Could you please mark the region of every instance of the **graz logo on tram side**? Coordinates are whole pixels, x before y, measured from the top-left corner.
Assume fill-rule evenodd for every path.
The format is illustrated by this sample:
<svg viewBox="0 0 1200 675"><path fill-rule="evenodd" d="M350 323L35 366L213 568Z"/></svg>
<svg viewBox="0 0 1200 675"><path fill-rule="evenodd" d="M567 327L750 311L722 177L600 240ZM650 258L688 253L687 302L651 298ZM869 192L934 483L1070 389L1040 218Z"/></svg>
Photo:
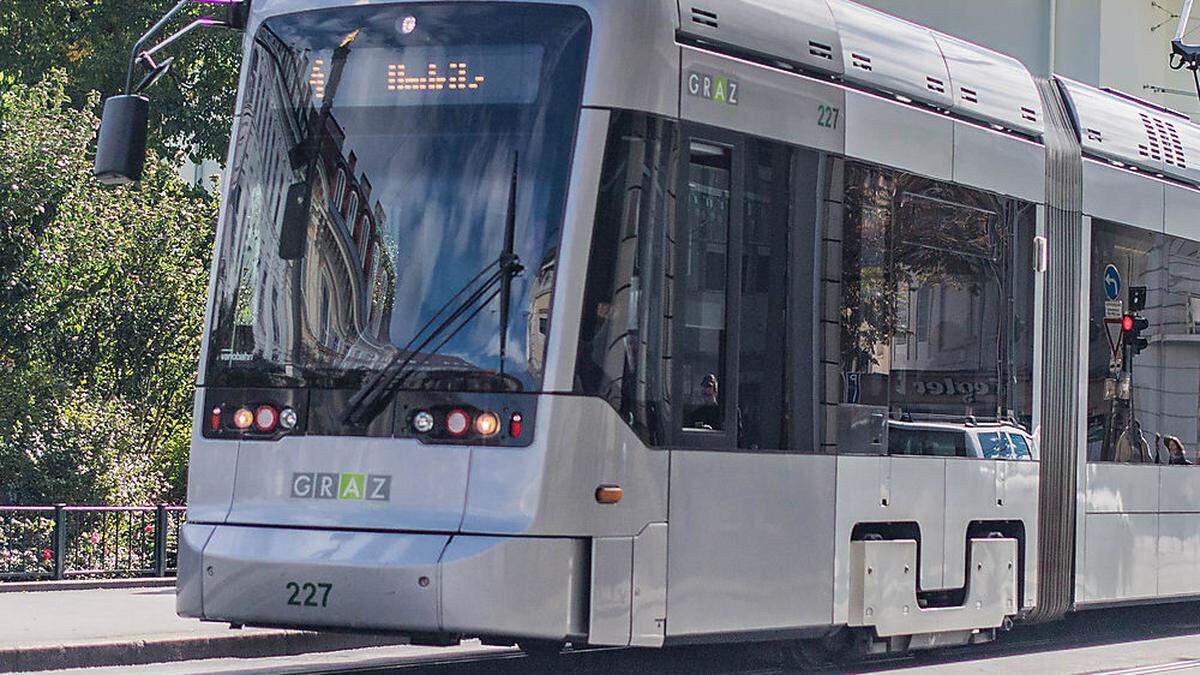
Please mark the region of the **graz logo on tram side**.
<svg viewBox="0 0 1200 675"><path fill-rule="evenodd" d="M306 499L322 499L350 501L389 501L392 476L351 473L294 473L291 482L291 498Z"/></svg>
<svg viewBox="0 0 1200 675"><path fill-rule="evenodd" d="M695 71L689 71L687 86L689 95L734 106L739 105L739 83L731 78Z"/></svg>

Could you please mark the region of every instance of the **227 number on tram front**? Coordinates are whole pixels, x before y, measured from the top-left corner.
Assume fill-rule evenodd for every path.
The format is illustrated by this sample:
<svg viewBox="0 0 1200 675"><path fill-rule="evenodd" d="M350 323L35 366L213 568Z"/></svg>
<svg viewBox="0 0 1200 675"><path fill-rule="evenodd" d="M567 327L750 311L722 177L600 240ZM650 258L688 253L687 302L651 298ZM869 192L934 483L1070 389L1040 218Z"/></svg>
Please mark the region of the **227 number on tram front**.
<svg viewBox="0 0 1200 675"><path fill-rule="evenodd" d="M286 604L294 606L327 608L330 593L333 585L329 583L313 583L309 582L299 583L291 581L286 584L286 589L291 593Z"/></svg>

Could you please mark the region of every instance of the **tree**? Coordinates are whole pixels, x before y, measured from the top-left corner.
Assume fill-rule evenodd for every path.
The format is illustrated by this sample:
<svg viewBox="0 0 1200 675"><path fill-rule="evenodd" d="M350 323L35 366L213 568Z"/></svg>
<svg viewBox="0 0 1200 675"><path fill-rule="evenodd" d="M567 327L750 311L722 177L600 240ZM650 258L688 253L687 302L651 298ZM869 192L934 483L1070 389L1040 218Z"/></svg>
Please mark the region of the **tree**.
<svg viewBox="0 0 1200 675"><path fill-rule="evenodd" d="M88 104L94 90L104 97L123 92L131 48L140 35L174 4L174 0L10 0L0 4L0 64L25 85L39 82L55 68L66 71L65 90L75 108ZM195 159L224 159L232 117L240 57L240 32L220 29L197 31L169 50L178 57L168 77L175 81L161 84L152 91L150 145L168 158L184 151ZM202 5L176 19L176 28L200 13Z"/></svg>
<svg viewBox="0 0 1200 675"><path fill-rule="evenodd" d="M217 200L185 186L171 169L152 155L142 184L110 190L91 178L91 152L98 123L94 93L81 110L71 106L65 74L54 73L43 83L25 86L5 77L0 83L0 501L140 501L182 498L190 432L191 406Z"/></svg>

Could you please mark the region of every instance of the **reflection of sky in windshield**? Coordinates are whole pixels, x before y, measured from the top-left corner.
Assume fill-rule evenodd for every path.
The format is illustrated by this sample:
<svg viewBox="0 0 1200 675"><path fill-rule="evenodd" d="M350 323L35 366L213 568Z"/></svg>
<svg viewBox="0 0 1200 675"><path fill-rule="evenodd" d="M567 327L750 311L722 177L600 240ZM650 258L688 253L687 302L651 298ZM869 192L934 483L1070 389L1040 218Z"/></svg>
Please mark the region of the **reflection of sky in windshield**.
<svg viewBox="0 0 1200 675"><path fill-rule="evenodd" d="M507 110L470 108L468 131L462 132L464 108L447 112L427 108L418 115L394 115L389 134L347 134L346 149L356 154L360 172L374 182L373 200L380 200L388 239L396 242L397 287L390 331L395 344L402 347L439 309L502 253L514 153L518 152L531 164L538 159L538 150L529 148L531 136L507 131L520 117ZM532 180L536 167L523 166L519 174L515 248L527 270L513 281L509 352L516 356L524 355L527 337L524 328L530 300L530 280L540 260L548 234L546 223L548 193L542 181ZM499 356L498 301L494 301L442 350L443 354L457 356L487 369L498 364L480 362L480 356ZM335 104L334 115L340 121L378 113L365 109L338 109ZM356 128L352 121L342 123L349 131ZM528 121L516 126L528 128Z"/></svg>
<svg viewBox="0 0 1200 675"><path fill-rule="evenodd" d="M281 55L251 69L249 102L270 100L272 114L253 114L254 127L239 134L235 193L259 183L274 205L294 178L286 154L309 136L316 173L296 168L316 188L305 257L294 263L278 259L275 242L229 266L247 271L243 290L221 281L213 346L232 353L224 368L278 372L287 364L324 373L384 366L394 353L379 343L383 335L402 348L442 310L455 310L454 296L503 253L514 158L519 156L514 251L524 269L512 282L505 369L527 389L538 386L544 340L529 335L534 302L541 317L549 312L550 273L537 283L540 267L552 264L560 230L587 46L587 16L580 9L534 5L516 12L506 5L414 3L306 12L269 19L256 49ZM499 301L496 297L442 347L430 367L499 368ZM400 91L399 66L424 68L423 77L463 77L474 90ZM235 304L234 294L266 299L272 309L244 318L235 332L225 306ZM242 212L233 232L280 232L278 208L258 219ZM221 256L243 251L246 235L233 234ZM419 28L409 36L395 28L408 14L416 15ZM447 332L420 351L427 353L442 344ZM383 251L395 265L376 265Z"/></svg>

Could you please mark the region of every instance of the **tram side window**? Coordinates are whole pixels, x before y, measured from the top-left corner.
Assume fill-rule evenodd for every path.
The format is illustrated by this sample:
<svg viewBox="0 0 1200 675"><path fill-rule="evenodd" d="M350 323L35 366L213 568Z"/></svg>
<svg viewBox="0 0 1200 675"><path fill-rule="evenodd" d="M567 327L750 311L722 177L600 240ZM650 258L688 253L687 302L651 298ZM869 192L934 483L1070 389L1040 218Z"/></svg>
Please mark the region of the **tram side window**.
<svg viewBox="0 0 1200 675"><path fill-rule="evenodd" d="M1092 226L1088 409L1088 459L1094 461L1177 464L1196 464L1200 442L1200 306L1200 243L1189 240L1095 219ZM1124 361L1119 314L1129 310L1129 287L1146 287L1145 308L1139 313L1149 321L1141 334L1149 344L1126 365ZM1121 385L1127 376L1129 387Z"/></svg>
<svg viewBox="0 0 1200 675"><path fill-rule="evenodd" d="M671 414L669 362L664 358L667 343L664 335L671 268L667 245L669 227L675 216L674 189L678 164L678 130L674 123L640 113L616 112L611 123L601 178L577 353L575 392L604 398L648 445L662 445Z"/></svg>
<svg viewBox="0 0 1200 675"><path fill-rule="evenodd" d="M676 269L678 293L675 320L682 325L672 358L681 383L683 428L698 431L723 431L726 427L726 304L732 176L732 151L728 148L693 140L690 146L686 199L687 216L680 230L680 264Z"/></svg>
<svg viewBox="0 0 1200 675"><path fill-rule="evenodd" d="M747 145L742 236L743 245L740 299L738 393L737 408L739 416L738 447L746 449L787 448L785 431L791 410L788 383L787 352L791 345L787 340L788 312L789 215L790 151L785 147L762 141L751 141Z"/></svg>
<svg viewBox="0 0 1200 675"><path fill-rule="evenodd" d="M1162 336L1157 344L1161 349L1160 359L1163 383L1161 430L1156 438L1161 462L1173 464L1200 464L1200 242L1166 235L1165 265L1166 275L1166 292L1156 333ZM1156 343L1151 338L1151 349Z"/></svg>
<svg viewBox="0 0 1200 675"><path fill-rule="evenodd" d="M818 356L813 341L815 254L811 246L789 242L815 241L818 155L760 139L720 134L721 141L685 138L675 123L639 113L614 112L603 165L582 310L575 373L575 392L604 399L647 445L719 449L811 451L816 435L812 421L816 385L812 373Z"/></svg>
<svg viewBox="0 0 1200 675"><path fill-rule="evenodd" d="M843 453L888 452L887 436L903 427L907 434L925 422L966 426L973 419L1001 419L1029 427L1032 415L1033 237L1034 209L1029 205L987 193L895 171L848 162L846 168L844 212L840 231L827 232L826 239L838 245L826 249L840 252L840 261L826 261L827 268L841 271L836 291L825 302L838 301L840 390L825 439Z"/></svg>

